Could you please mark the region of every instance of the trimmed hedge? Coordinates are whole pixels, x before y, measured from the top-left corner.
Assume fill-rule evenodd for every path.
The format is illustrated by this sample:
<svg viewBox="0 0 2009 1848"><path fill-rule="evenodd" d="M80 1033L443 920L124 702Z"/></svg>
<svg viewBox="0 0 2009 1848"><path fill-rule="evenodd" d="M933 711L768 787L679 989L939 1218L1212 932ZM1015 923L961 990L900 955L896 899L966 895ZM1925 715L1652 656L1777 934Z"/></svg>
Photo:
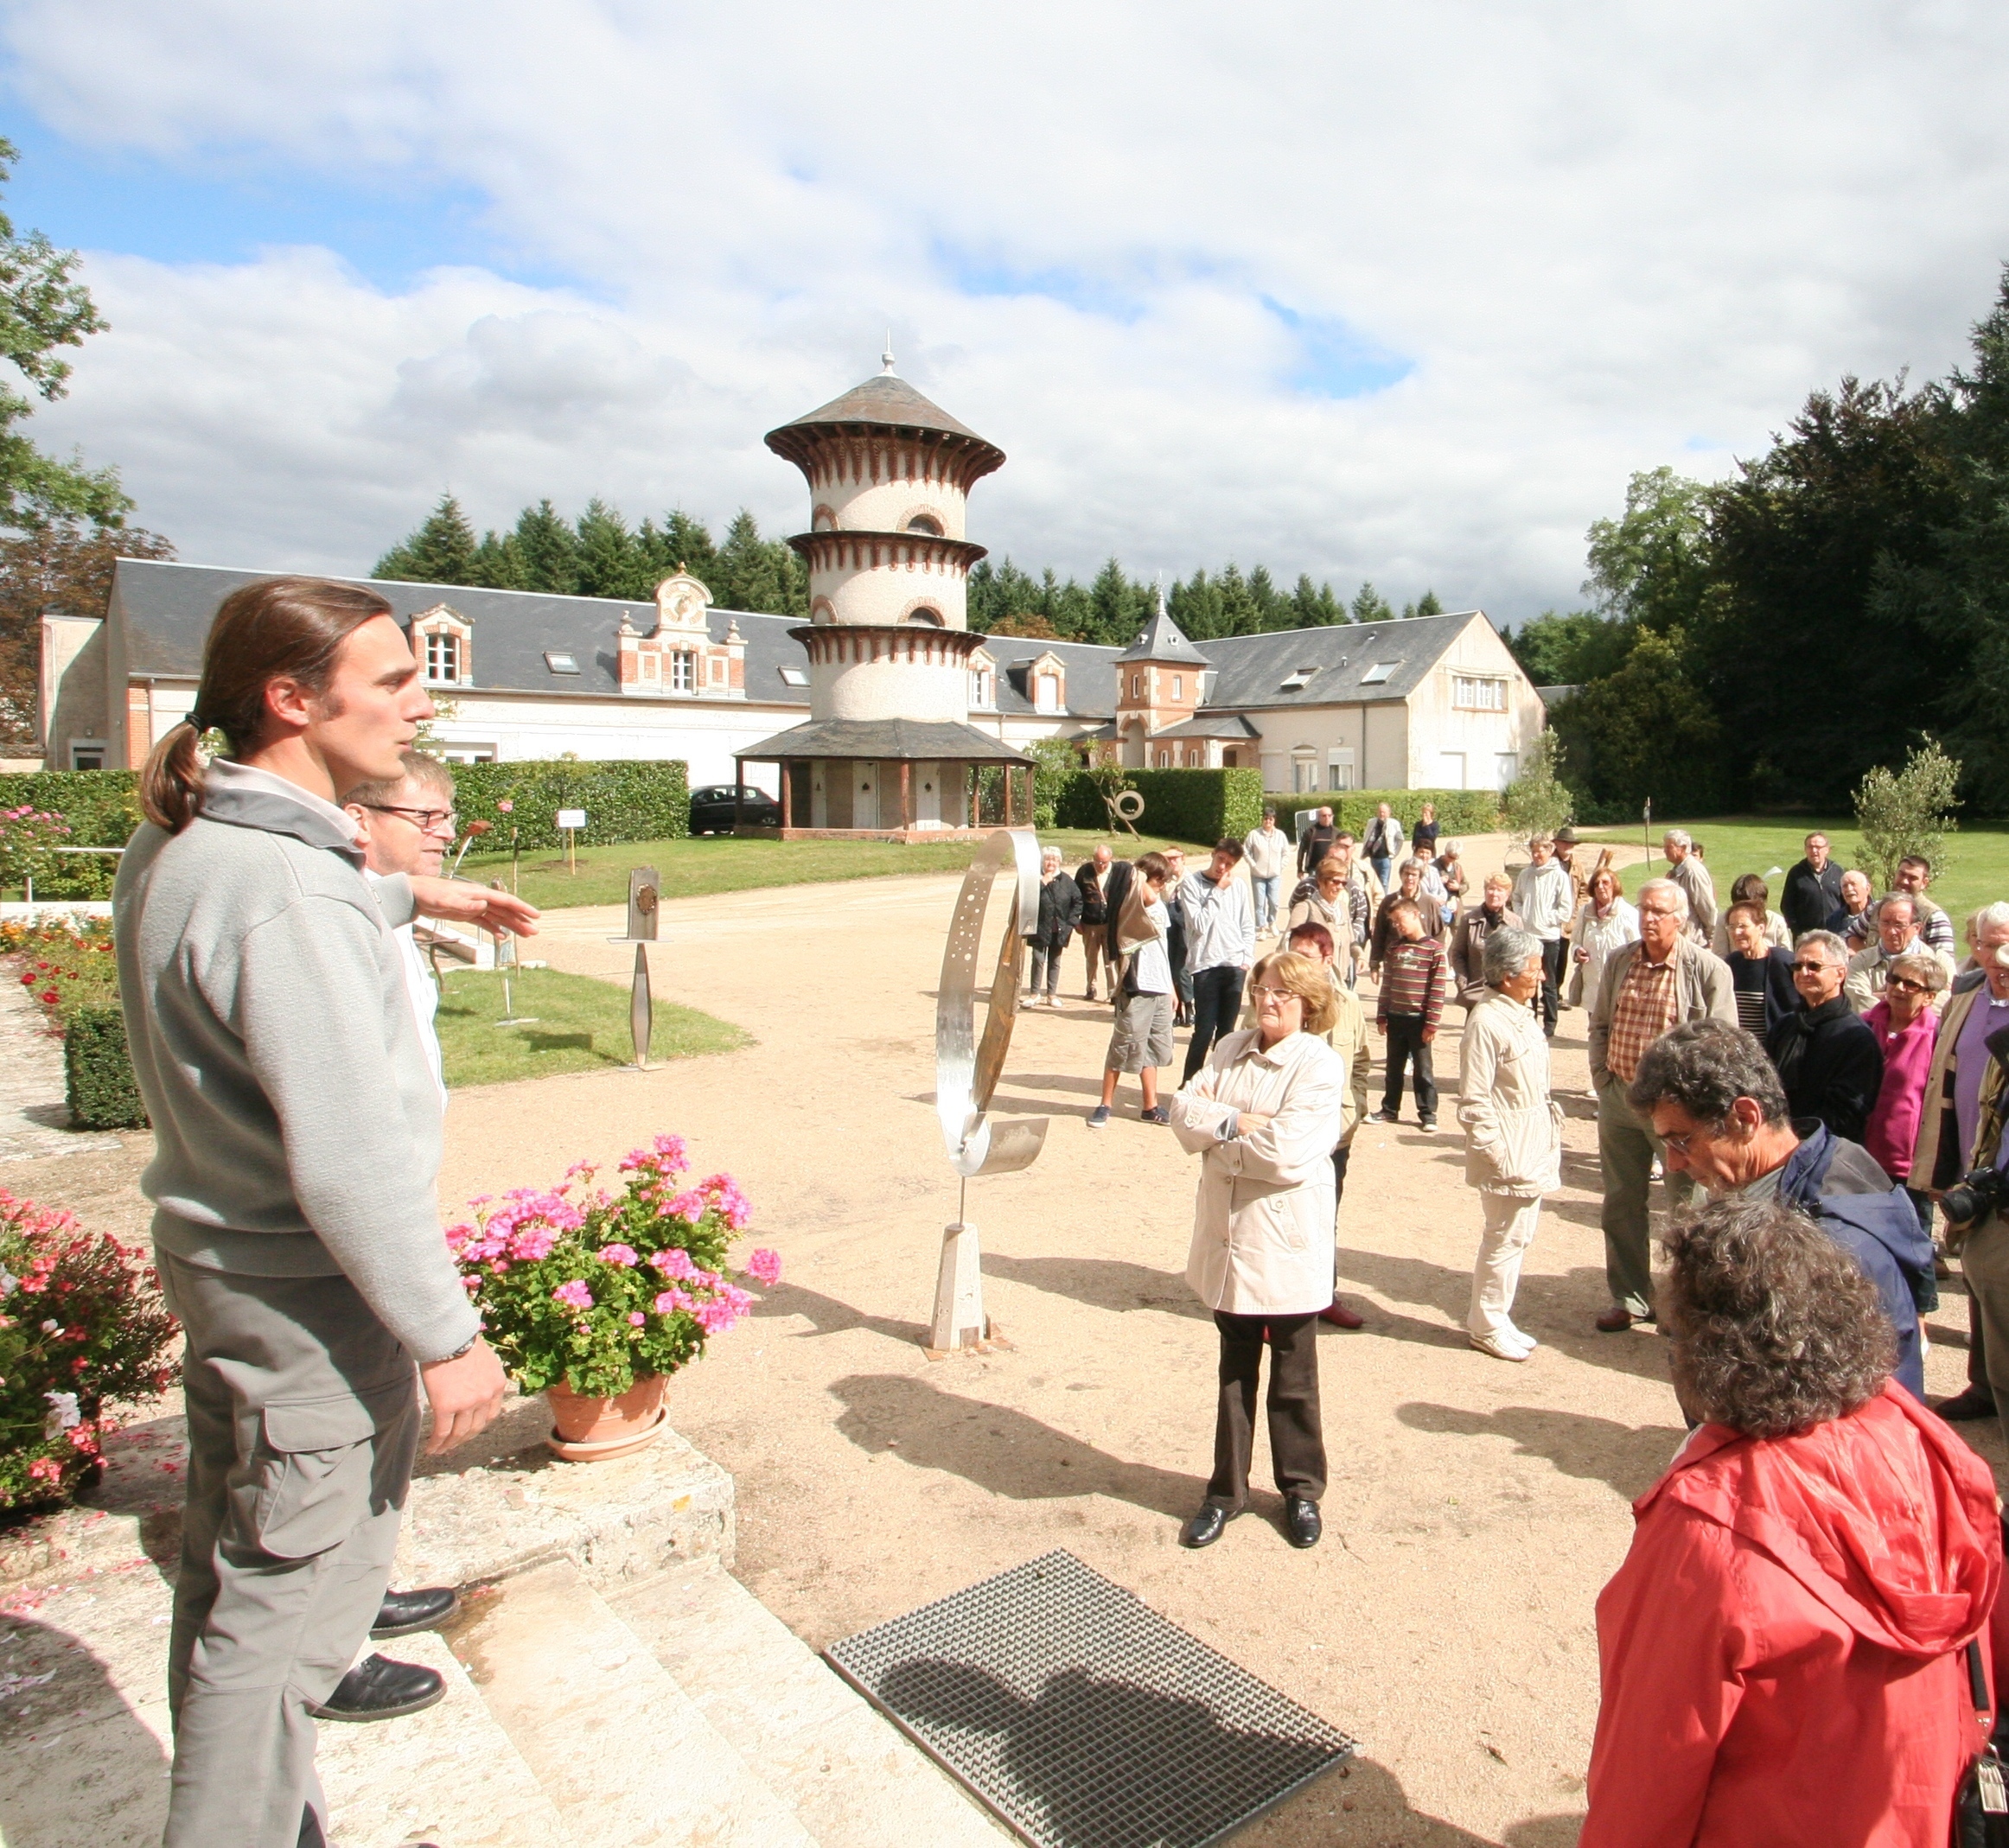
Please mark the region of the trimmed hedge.
<svg viewBox="0 0 2009 1848"><path fill-rule="evenodd" d="M132 1071L123 1011L116 1006L92 1006L74 1010L67 1022L63 1041L67 1100L74 1125L94 1130L147 1127L148 1119Z"/></svg>
<svg viewBox="0 0 2009 1848"><path fill-rule="evenodd" d="M452 766L462 819L492 820L506 849L510 823L519 828L522 847L558 849L564 844L553 819L559 807L584 807L589 817L583 839L600 844L686 838L689 822L688 767L680 761L590 761L552 760ZM28 806L61 814L73 830L70 845L122 847L140 823L135 772L108 770L0 774L0 807ZM108 895L113 862L80 857L79 883L101 879L105 891L71 895L51 887L48 895ZM501 815L495 805L504 799L515 803L513 814Z"/></svg>
<svg viewBox="0 0 2009 1848"><path fill-rule="evenodd" d="M1442 834L1451 838L1496 832L1501 825L1498 795L1491 791L1423 788L1264 793L1262 803L1277 810L1279 824L1288 832L1294 812L1330 806L1334 809L1336 824L1359 837L1374 819L1379 804L1387 801L1406 831L1412 833L1425 801L1434 804Z"/></svg>
<svg viewBox="0 0 2009 1848"><path fill-rule="evenodd" d="M1260 772L1253 768L1208 768L1126 769L1122 787L1137 790L1145 800L1139 832L1197 844L1208 844L1227 836L1240 838L1260 824L1263 806ZM1056 800L1056 823L1062 827L1103 831L1109 825L1101 786L1090 772L1074 772L1066 777Z"/></svg>
<svg viewBox="0 0 2009 1848"><path fill-rule="evenodd" d="M584 808L589 821L581 840L603 844L686 838L690 828L687 765L680 761L542 761L452 766L462 823L482 819L496 824L487 847L507 850L510 825L517 827L522 848L562 849L565 838L554 824L559 808ZM514 803L513 813L501 814L495 805L505 799Z"/></svg>

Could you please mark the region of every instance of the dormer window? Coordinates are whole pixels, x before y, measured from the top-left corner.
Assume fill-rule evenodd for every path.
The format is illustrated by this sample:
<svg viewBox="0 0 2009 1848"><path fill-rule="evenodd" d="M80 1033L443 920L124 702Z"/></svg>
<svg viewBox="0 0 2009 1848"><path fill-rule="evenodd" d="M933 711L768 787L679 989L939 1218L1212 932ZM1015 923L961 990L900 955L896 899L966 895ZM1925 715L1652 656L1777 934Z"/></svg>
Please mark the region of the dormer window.
<svg viewBox="0 0 2009 1848"><path fill-rule="evenodd" d="M697 654L689 650L673 650L669 655L670 672L669 688L673 692L690 692L695 691L696 682Z"/></svg>
<svg viewBox="0 0 2009 1848"><path fill-rule="evenodd" d="M995 704L995 678L992 670L979 668L973 671L970 676L972 705L989 710Z"/></svg>
<svg viewBox="0 0 2009 1848"><path fill-rule="evenodd" d="M458 638L450 634L436 633L426 637L426 677L430 681L457 683L460 677L460 649Z"/></svg>

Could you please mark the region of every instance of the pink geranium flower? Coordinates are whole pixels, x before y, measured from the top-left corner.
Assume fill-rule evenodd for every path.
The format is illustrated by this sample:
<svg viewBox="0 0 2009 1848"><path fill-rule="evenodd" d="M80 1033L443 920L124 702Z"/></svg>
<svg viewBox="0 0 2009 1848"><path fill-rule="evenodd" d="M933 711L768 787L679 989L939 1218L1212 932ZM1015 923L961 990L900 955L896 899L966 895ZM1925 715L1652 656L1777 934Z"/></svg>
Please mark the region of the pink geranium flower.
<svg viewBox="0 0 2009 1848"><path fill-rule="evenodd" d="M552 1291L552 1299L583 1310L593 1308L595 1299L584 1282L575 1279L558 1285Z"/></svg>
<svg viewBox="0 0 2009 1848"><path fill-rule="evenodd" d="M638 1253L630 1246L623 1243L615 1242L602 1246L596 1255L600 1261L622 1267L634 1267L640 1261Z"/></svg>
<svg viewBox="0 0 2009 1848"><path fill-rule="evenodd" d="M781 1280L781 1266L779 1254L771 1249L756 1248L749 1256L747 1265L747 1272L764 1286L770 1286Z"/></svg>

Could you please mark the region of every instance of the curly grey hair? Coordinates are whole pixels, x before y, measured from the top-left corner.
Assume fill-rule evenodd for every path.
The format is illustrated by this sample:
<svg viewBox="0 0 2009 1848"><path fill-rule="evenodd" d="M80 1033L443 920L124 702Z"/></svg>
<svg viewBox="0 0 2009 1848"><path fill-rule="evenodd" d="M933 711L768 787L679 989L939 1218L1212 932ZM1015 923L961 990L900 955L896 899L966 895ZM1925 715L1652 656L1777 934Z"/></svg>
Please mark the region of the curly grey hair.
<svg viewBox="0 0 2009 1848"><path fill-rule="evenodd" d="M1936 994L1947 988L1949 980L1943 963L1936 953L1919 945L1905 951L1892 959L1886 973L1888 977L1903 976L1921 984L1930 994Z"/></svg>
<svg viewBox="0 0 2009 1848"><path fill-rule="evenodd" d="M1688 1413L1759 1438L1786 1436L1848 1414L1878 1394L1896 1363L1896 1338L1876 1289L1851 1255L1804 1214L1777 1203L1732 1197L1672 1227L1662 1242L1672 1265L1660 1289L1657 1310L1661 1328L1670 1337L1669 1362L1678 1392Z"/></svg>
<svg viewBox="0 0 2009 1848"><path fill-rule="evenodd" d="M1532 932L1503 923L1485 937L1483 955L1483 981L1496 989L1509 978L1523 972L1529 959L1542 954L1541 940Z"/></svg>
<svg viewBox="0 0 2009 1848"><path fill-rule="evenodd" d="M1738 1097L1749 1097L1759 1105L1768 1125L1786 1120L1789 1108L1783 1087L1763 1044L1751 1033L1712 1018L1677 1025L1652 1042L1642 1055L1625 1099L1643 1118L1662 1101L1675 1103L1699 1124L1714 1128L1722 1126Z"/></svg>

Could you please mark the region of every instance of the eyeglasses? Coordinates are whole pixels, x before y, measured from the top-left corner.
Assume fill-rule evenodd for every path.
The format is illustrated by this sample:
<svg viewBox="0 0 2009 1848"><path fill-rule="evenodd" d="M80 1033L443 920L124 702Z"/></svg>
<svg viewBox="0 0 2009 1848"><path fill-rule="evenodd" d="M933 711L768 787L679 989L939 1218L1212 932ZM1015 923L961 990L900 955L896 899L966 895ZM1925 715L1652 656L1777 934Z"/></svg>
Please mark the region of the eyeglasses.
<svg viewBox="0 0 2009 1848"><path fill-rule="evenodd" d="M1798 960L1793 963L1791 966L1793 974L1820 975L1838 965L1823 961Z"/></svg>
<svg viewBox="0 0 2009 1848"><path fill-rule="evenodd" d="M1273 1000L1279 1005L1290 1001L1300 1001L1304 998L1292 990L1266 985L1258 987L1253 991L1260 1004L1263 1000Z"/></svg>
<svg viewBox="0 0 2009 1848"><path fill-rule="evenodd" d="M388 805L360 805L374 812L396 814L408 820L423 832L433 832L439 829L457 830L458 818L455 811L449 809L423 809Z"/></svg>
<svg viewBox="0 0 2009 1848"><path fill-rule="evenodd" d="M1678 914L1674 907L1642 903L1637 908L1638 914L1642 917L1673 917Z"/></svg>
<svg viewBox="0 0 2009 1848"><path fill-rule="evenodd" d="M1685 1157L1688 1156L1693 1135L1705 1132L1701 1129L1680 1135L1666 1135L1660 1138L1664 1149Z"/></svg>
<svg viewBox="0 0 2009 1848"><path fill-rule="evenodd" d="M1931 991L1927 985L1909 978L1891 977L1886 985L1890 989L1914 994L1928 993Z"/></svg>

